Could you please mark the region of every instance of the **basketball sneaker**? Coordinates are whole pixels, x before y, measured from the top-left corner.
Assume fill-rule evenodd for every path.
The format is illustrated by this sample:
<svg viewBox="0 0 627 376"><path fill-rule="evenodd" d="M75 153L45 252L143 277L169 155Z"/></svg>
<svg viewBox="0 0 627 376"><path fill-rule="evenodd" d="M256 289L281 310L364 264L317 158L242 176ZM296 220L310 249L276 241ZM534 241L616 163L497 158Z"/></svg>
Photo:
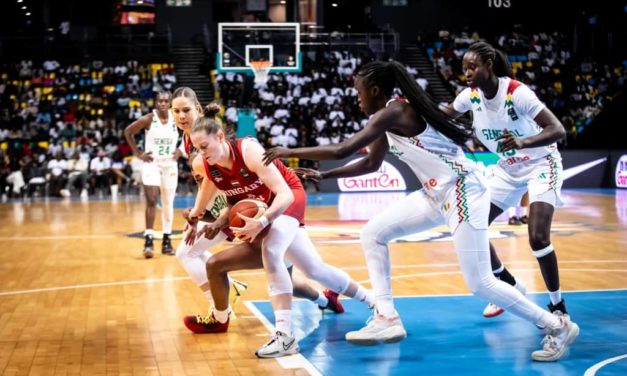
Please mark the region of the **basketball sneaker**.
<svg viewBox="0 0 627 376"><path fill-rule="evenodd" d="M296 338L288 335L279 331L277 331L273 337L265 344L256 351L255 355L260 358L275 358L295 354L300 351Z"/></svg>
<svg viewBox="0 0 627 376"><path fill-rule="evenodd" d="M174 255L174 250L171 243L170 235L168 234L163 234L161 253L167 255Z"/></svg>
<svg viewBox="0 0 627 376"><path fill-rule="evenodd" d="M328 309L329 310L336 313L343 313L345 312L344 308L342 304L339 300L339 294L329 289L324 289L323 294L328 300L327 306L323 307L319 306L319 309L322 310Z"/></svg>
<svg viewBox="0 0 627 376"><path fill-rule="evenodd" d="M483 316L487 318L492 318L497 316L503 313L504 309L492 303L488 303L483 312ZM524 295L526 295L526 288L524 284L520 281L516 280L516 284L513 286Z"/></svg>
<svg viewBox="0 0 627 376"><path fill-rule="evenodd" d="M554 313L558 311L564 314L564 315L568 315L567 309L566 308L564 299L563 299L557 304L555 304L549 303L547 307L548 307L551 313Z"/></svg>
<svg viewBox="0 0 627 376"><path fill-rule="evenodd" d="M144 236L145 240L143 252L144 257L147 259L153 258L154 254L154 250L153 237L152 235L146 235Z"/></svg>
<svg viewBox="0 0 627 376"><path fill-rule="evenodd" d="M185 316L183 320L185 325L188 329L194 333L198 334L217 333L223 333L227 331L229 326L230 316L224 324L215 319L213 312L209 312L211 313L205 315Z"/></svg>
<svg viewBox="0 0 627 376"><path fill-rule="evenodd" d="M557 328L545 328L545 336L541 342L543 346L542 350L537 350L532 353L532 358L534 361L545 362L551 362L559 360L563 355L571 344L575 341L580 331L578 325L570 320L570 318L559 311L552 313L560 318L561 326Z"/></svg>
<svg viewBox="0 0 627 376"><path fill-rule="evenodd" d="M348 332L345 337L348 342L357 345L375 345L381 343L393 343L398 342L406 338L407 334L400 318L398 315L388 318L378 314L375 309L374 314L368 320L365 327L357 331Z"/></svg>

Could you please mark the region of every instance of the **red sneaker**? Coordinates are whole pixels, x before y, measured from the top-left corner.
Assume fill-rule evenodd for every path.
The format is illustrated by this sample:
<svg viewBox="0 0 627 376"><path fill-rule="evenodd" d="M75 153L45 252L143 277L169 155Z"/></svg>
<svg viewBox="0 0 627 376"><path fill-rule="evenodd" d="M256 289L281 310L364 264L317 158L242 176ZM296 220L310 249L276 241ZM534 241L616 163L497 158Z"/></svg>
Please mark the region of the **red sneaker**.
<svg viewBox="0 0 627 376"><path fill-rule="evenodd" d="M328 302L328 303L326 307L318 307L322 310L328 309L336 313L343 313L345 312L344 308L342 304L338 299L339 295L333 291L328 289L325 289L323 293L326 298L327 296Z"/></svg>
<svg viewBox="0 0 627 376"><path fill-rule="evenodd" d="M228 329L230 318L224 323L221 323L214 318L213 313L209 314L205 315L185 316L183 321L185 325L188 329L194 333L198 334L215 333L225 333Z"/></svg>

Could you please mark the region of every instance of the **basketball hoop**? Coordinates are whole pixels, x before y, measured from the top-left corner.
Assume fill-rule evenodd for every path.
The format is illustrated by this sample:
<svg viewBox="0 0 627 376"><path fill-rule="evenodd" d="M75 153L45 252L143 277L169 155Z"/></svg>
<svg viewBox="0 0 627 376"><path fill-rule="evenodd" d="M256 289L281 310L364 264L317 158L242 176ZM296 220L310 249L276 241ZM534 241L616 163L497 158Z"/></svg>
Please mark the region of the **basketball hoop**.
<svg viewBox="0 0 627 376"><path fill-rule="evenodd" d="M272 61L249 61L249 65L253 71L255 78L255 84L264 84L267 82L270 69L272 66Z"/></svg>

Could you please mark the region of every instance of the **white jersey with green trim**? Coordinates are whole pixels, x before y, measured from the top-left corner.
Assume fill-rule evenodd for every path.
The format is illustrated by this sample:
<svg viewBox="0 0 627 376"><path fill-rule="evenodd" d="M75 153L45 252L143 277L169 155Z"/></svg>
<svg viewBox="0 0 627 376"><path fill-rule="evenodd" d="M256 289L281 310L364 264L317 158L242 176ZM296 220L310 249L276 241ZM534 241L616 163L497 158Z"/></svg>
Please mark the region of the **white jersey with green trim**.
<svg viewBox="0 0 627 376"><path fill-rule="evenodd" d="M461 114L471 110L473 114L473 125L477 138L492 152L498 155L500 159L499 164L511 166L524 161L541 159L549 155L555 158L561 159L555 143L547 146L502 152L500 148L500 142L496 139L501 136L506 128L518 138L525 138L539 134L543 130L533 119L546 107L537 97L534 92L521 82L500 76L497 93L493 99L486 99L483 92L478 88L467 88L458 95L453 103L453 108Z"/></svg>
<svg viewBox="0 0 627 376"><path fill-rule="evenodd" d="M173 155L176 149L179 136L178 130L171 111L168 111L168 120L164 125L161 121L156 110L153 110L153 119L150 125L150 128L145 131L145 151L150 152L155 162L161 165L177 164L173 157Z"/></svg>
<svg viewBox="0 0 627 376"><path fill-rule="evenodd" d="M428 124L421 134L411 137L397 135L390 132L386 132L387 139L389 144L390 151L409 166L423 186L425 191L429 196L438 201L444 199L449 189L457 183L459 179L464 177L468 174L474 172L476 168L473 162L466 158L462 148Z"/></svg>

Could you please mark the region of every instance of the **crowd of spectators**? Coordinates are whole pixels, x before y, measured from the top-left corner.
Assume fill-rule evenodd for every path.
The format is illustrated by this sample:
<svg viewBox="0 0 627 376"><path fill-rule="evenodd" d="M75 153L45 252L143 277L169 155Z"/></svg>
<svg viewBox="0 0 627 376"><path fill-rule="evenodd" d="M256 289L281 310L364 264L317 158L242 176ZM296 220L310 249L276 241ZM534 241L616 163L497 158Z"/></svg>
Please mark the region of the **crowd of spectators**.
<svg viewBox="0 0 627 376"><path fill-rule="evenodd" d="M225 116L227 122L234 127L238 117L237 107L249 107L256 112L255 127L258 139L267 147L275 146L294 147L324 145L340 142L349 138L365 126L367 118L359 108L353 81L354 72L362 63L373 59L372 53L368 50L356 52L343 51L321 52L310 58L304 58L302 72L298 74L283 73L270 75L267 84L256 84L248 103L244 103L243 99L245 79L241 74L225 73L216 75L216 85L221 99L226 108ZM407 67L409 73L414 76L418 84L426 88L428 84L424 78L416 77L418 72L413 68Z"/></svg>
<svg viewBox="0 0 627 376"><path fill-rule="evenodd" d="M121 132L128 124L153 108L155 91L172 90L176 82L173 66L169 64L142 64L134 60L115 65L105 65L101 60L87 63L63 65L57 61L49 60L39 64L31 61L0 64L0 194L10 196L31 195L36 193L54 196L68 196L74 191L83 196L102 191L113 194L122 193L138 182L139 161L126 158L132 153Z"/></svg>
<svg viewBox="0 0 627 376"><path fill-rule="evenodd" d="M485 40L506 53L517 79L528 85L539 97L560 119L569 133L567 140L575 138L584 130L621 89L627 77L627 61L602 62L596 59L574 56L572 49L572 42L564 35L558 32L525 33L520 25L516 25L510 33L485 38ZM483 38L478 33L465 30L458 33L452 33L447 30L441 30L433 41L422 41L435 67L451 85L456 94L466 87L464 75L462 71L462 57L470 44Z"/></svg>

